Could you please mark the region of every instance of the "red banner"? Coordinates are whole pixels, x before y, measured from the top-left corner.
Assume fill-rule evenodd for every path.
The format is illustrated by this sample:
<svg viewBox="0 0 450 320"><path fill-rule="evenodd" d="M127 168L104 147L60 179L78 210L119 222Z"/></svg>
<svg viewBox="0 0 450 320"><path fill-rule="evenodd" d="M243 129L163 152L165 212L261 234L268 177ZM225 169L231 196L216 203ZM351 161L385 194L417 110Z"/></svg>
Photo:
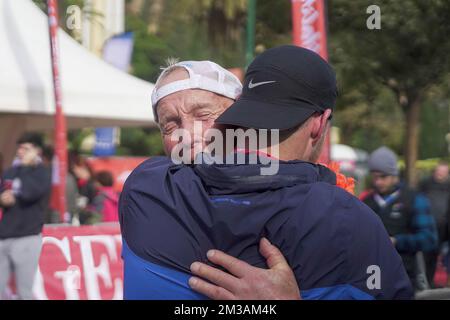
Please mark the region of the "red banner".
<svg viewBox="0 0 450 320"><path fill-rule="evenodd" d="M292 6L293 36L293 44L299 46L312 50L328 61L327 41L326 24L325 7L324 0L291 0ZM330 161L331 154L330 141L330 135L328 134L325 140L323 150L318 162L328 164Z"/></svg>
<svg viewBox="0 0 450 320"><path fill-rule="evenodd" d="M121 192L124 184L127 178L135 168L143 162L149 158L143 157L100 157L96 158L92 157L87 159L88 164L95 173L104 170L110 171L114 178L114 188L116 192Z"/></svg>
<svg viewBox="0 0 450 320"><path fill-rule="evenodd" d="M75 227L71 226L57 226L45 225L43 232L43 246L39 263L39 269L37 273L33 289L36 299L45 300L86 300L102 300L123 299L123 269L121 257L121 241L120 228L117 223L109 223L100 225Z"/></svg>

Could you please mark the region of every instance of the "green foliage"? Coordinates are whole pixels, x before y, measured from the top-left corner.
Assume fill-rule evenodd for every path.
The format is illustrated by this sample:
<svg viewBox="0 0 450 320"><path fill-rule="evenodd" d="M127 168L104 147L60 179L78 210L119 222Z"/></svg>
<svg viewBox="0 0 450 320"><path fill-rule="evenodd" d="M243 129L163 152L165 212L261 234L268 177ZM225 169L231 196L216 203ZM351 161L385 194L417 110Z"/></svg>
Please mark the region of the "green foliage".
<svg viewBox="0 0 450 320"><path fill-rule="evenodd" d="M94 129L92 128L84 128L80 130L71 130L69 131L67 136L68 142L68 146L69 150L71 150L80 151L83 140L94 133Z"/></svg>
<svg viewBox="0 0 450 320"><path fill-rule="evenodd" d="M395 99L389 90L383 89L373 99L369 99L357 90L352 90L348 92L342 92L338 102L335 118L335 125L341 128L341 143L350 145L370 152L377 148L381 145L385 145L391 148L401 155L402 154L403 132L404 123L403 114L397 106Z"/></svg>
<svg viewBox="0 0 450 320"><path fill-rule="evenodd" d="M134 42L135 40L132 59L132 73L138 77L151 82L155 82L160 72L160 67L165 65L165 61L171 54L171 50L166 42L154 35L148 33L147 26L143 20L135 16L129 15L126 20L126 30L134 32Z"/></svg>
<svg viewBox="0 0 450 320"><path fill-rule="evenodd" d="M450 47L448 36L450 29L450 2L438 0L424 1L418 0L396 1L365 1L329 0L329 37L330 59L336 70L341 94L338 103L337 121L345 133L344 140L355 146L370 150L382 143L388 145L401 154L406 139L404 126L405 121L399 111L408 112L411 103L419 97L425 107L421 116L422 132L419 149L421 157L428 157L445 155L443 136L450 129L447 119L449 104L444 100L445 95L431 95L430 88L437 87L441 89L445 87L444 80L450 73L450 60L448 54ZM373 3L381 7L381 30L367 30L366 25L366 8Z"/></svg>
<svg viewBox="0 0 450 320"><path fill-rule="evenodd" d="M291 6L290 1L257 0L256 17L256 41L257 53L260 53L264 49L270 48L275 46L292 43L292 27Z"/></svg>
<svg viewBox="0 0 450 320"><path fill-rule="evenodd" d="M419 158L422 159L430 157L444 157L448 155L448 144L446 140L446 136L449 132L450 112L449 104L442 101L431 99L424 104L421 113L421 127L419 149Z"/></svg>
<svg viewBox="0 0 450 320"><path fill-rule="evenodd" d="M155 1L143 1L138 12L132 12L128 10L126 17L127 30L135 32L135 46L132 61L133 73L137 76L150 81L155 81L160 71L160 67L165 65L166 58L173 57L183 60L212 60L226 67L238 67L244 65L244 55L243 34L245 23L245 10L246 0L229 0L225 1L209 0L169 0L165 1L159 1L163 7L157 15L151 14L150 10ZM152 19L159 21L156 32L151 32Z"/></svg>
<svg viewBox="0 0 450 320"><path fill-rule="evenodd" d="M450 2L439 0L378 1L366 0L362 1L330 0L330 38L333 39L331 48L333 60L345 73L345 79L356 85L355 80L360 80L365 84L374 81L411 95L416 91L439 82L450 71L450 60L448 54L450 47L448 36L450 29ZM367 30L366 25L366 20L368 16L365 12L366 8L373 4L378 4L381 9L381 30Z"/></svg>
<svg viewBox="0 0 450 320"><path fill-rule="evenodd" d="M159 130L154 128L153 129L139 128L122 128L121 133L120 146L118 147L117 154L120 155L148 156L163 155L164 153L161 139Z"/></svg>

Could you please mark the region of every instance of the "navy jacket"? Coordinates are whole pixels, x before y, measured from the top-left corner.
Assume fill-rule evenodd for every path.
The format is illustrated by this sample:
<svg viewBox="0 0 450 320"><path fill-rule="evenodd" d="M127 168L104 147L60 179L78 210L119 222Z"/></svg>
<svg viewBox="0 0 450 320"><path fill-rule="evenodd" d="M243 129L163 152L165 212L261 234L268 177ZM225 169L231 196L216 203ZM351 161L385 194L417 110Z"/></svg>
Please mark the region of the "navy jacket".
<svg viewBox="0 0 450 320"><path fill-rule="evenodd" d="M2 180L3 182L0 186L0 192L4 191L5 180L9 180L13 182L13 192L15 193L16 201L15 205L11 207L3 208L3 216L0 220L0 239L23 237L41 233L44 222L44 214L51 188L51 171L46 167L41 164L34 166L16 166L9 169L5 172Z"/></svg>
<svg viewBox="0 0 450 320"><path fill-rule="evenodd" d="M127 179L120 200L119 211L123 242L124 276L124 299L200 299L205 297L193 292L187 284L190 264L195 261L207 262L206 253L211 248L222 250L257 267L267 268L265 261L258 251L260 237L265 236L282 251L294 272L304 299L408 299L412 297L412 289L401 260L376 214L354 196L335 185L336 178L333 172L322 166L300 161L281 162L278 174L270 176L260 176L261 165L175 165L168 158L160 157L144 161Z"/></svg>

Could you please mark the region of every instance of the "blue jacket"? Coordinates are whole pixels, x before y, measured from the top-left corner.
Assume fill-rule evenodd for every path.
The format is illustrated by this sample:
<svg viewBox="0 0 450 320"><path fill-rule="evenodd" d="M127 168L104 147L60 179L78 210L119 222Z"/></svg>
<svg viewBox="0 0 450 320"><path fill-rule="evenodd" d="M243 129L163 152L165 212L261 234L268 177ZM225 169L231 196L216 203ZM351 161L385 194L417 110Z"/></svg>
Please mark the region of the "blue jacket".
<svg viewBox="0 0 450 320"><path fill-rule="evenodd" d="M270 176L260 176L261 165L175 165L168 158L158 157L146 161L133 171L125 183L119 205L119 211L123 242L124 278L124 299L201 299L206 298L191 290L187 282L190 276L189 265L195 261L207 262L206 253L211 248L222 250L257 267L268 268L258 250L260 237L265 236L280 249L293 269L304 299L409 299L413 295L410 282L399 257L378 217L365 205L355 197L335 185L336 178L334 173L322 166L300 161L281 162L278 174Z"/></svg>

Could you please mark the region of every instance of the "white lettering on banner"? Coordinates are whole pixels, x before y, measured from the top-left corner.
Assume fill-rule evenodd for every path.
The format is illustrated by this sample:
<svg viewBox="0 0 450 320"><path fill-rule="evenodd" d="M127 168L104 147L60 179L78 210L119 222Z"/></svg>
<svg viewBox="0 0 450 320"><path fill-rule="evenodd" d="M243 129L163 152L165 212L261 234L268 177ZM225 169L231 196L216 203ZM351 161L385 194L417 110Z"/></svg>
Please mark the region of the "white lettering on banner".
<svg viewBox="0 0 450 320"><path fill-rule="evenodd" d="M43 276L39 268L39 266L34 280L33 289L33 293L34 297L38 300L48 300L48 297L47 297L44 285L44 281Z"/></svg>
<svg viewBox="0 0 450 320"><path fill-rule="evenodd" d="M318 19L320 15L315 6L317 0L304 0L301 10L302 14L301 27L302 31L301 38L302 45L307 48L319 54L321 49L321 36L320 32L316 30L315 24Z"/></svg>
<svg viewBox="0 0 450 320"><path fill-rule="evenodd" d="M75 265L71 265L64 271L59 271L55 272L55 277L61 279L63 283L63 289L66 295L66 300L78 300L80 299L78 291L80 290L81 284L80 286L81 278L81 272L79 267Z"/></svg>
<svg viewBox="0 0 450 320"><path fill-rule="evenodd" d="M114 283L115 287L114 295L112 299L113 300L123 300L123 286L122 279L115 279ZM117 243L121 245L122 245L122 236L118 234L113 236L116 242Z"/></svg>
<svg viewBox="0 0 450 320"><path fill-rule="evenodd" d="M69 240L66 236L61 240L54 237L43 237L43 241L42 248L47 244L52 244L59 248L68 264L71 263L70 245ZM44 282L42 274L40 268L38 268L34 283L33 290L35 297L40 300L48 300L45 290ZM70 295L66 290L66 296ZM58 272L55 272L55 276L56 274Z"/></svg>
<svg viewBox="0 0 450 320"><path fill-rule="evenodd" d="M108 288L112 287L112 281L110 273L110 269L108 261L108 257L104 254L100 256L100 263L96 266L94 262L92 248L92 243L98 243L103 244L106 248L109 256L113 262L117 261L117 257L114 237L106 235L94 235L92 236L74 236L72 239L80 245L83 268L87 297L90 300L98 300L102 299L100 292L98 281L99 276L104 282L106 287ZM118 292L121 288L116 287L114 293L114 297L118 297ZM116 284L117 280L114 281Z"/></svg>
<svg viewBox="0 0 450 320"><path fill-rule="evenodd" d="M98 278L102 279L106 288L113 292L112 300L123 300L123 282L120 276L112 279L110 267L118 264L117 246L121 246L122 239L120 234L110 235L88 235L66 236L61 239L51 236L43 236L43 251L46 245L50 244L56 246L63 256L68 266L55 265L59 270L51 273L38 267L33 288L33 292L37 300L48 300L46 288L46 284L51 286L54 293L55 289L55 283L61 283L60 289L59 299L76 300L80 300L80 293L82 277L83 275L87 299L102 299ZM95 264L94 257L98 257L98 252L93 250L93 244L99 244L106 248L106 254L101 254L98 265ZM71 252L71 240L79 245L79 255ZM40 262L49 264L48 258ZM72 243L72 249L77 247ZM60 280L55 282L52 278ZM41 265L44 269L45 264ZM46 272L44 275L42 271Z"/></svg>

